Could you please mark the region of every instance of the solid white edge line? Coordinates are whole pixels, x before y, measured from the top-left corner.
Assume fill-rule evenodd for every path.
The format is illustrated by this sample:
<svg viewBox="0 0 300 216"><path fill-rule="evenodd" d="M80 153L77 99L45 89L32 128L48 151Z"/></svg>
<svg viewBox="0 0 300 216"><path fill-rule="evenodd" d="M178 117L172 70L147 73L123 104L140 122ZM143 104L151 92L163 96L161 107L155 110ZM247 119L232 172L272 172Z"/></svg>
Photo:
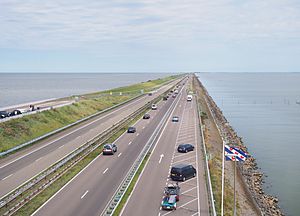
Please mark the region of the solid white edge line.
<svg viewBox="0 0 300 216"><path fill-rule="evenodd" d="M34 215L41 209L49 202L59 193L66 187L78 176L90 166L88 165L91 165L95 160L99 158L101 154L95 158L84 168L78 173L68 182L51 197L44 203L34 212L30 215L32 216Z"/></svg>
<svg viewBox="0 0 300 216"><path fill-rule="evenodd" d="M198 215L200 216L201 209L200 202L200 194L199 189L200 191L199 180L199 175L200 171L199 173L200 168L199 170L198 157L198 148L199 148L197 136L197 127L195 127L195 144L197 145L196 152L196 157L197 173L197 185L198 189L197 187L198 204ZM194 118L195 122L194 120L195 125L197 125L197 121L196 118L197 114L196 111L196 107L194 110L194 116L195 114Z"/></svg>
<svg viewBox="0 0 300 216"><path fill-rule="evenodd" d="M123 154L121 153L119 153L118 156L119 157Z"/></svg>
<svg viewBox="0 0 300 216"><path fill-rule="evenodd" d="M174 108L166 122L164 127L158 139L155 144L147 161L135 184L128 198L121 211L119 215L122 216L123 213L130 199L134 193L135 189L137 186L139 182L139 181L143 174L145 169L146 169L148 162L149 162L152 155L162 135L167 125L169 124L172 117L172 115L174 112L176 108L179 101L180 101L179 99L174 107ZM181 98L182 94L182 92L180 96ZM172 106L172 105L173 104L169 105Z"/></svg>
<svg viewBox="0 0 300 216"><path fill-rule="evenodd" d="M93 121L78 128L56 139L44 145L39 147L28 153L5 164L0 167L0 169L1 169L23 158L41 149L46 147L51 144L59 140L64 138L64 137L68 136L73 133L77 132L77 131L82 129L104 118L118 111L120 111L120 109L124 108L130 105L133 105L130 103L126 105L121 107L118 109L112 111L103 116L101 116ZM132 102L137 102L144 98L145 97L143 97L139 99L135 101Z"/></svg>

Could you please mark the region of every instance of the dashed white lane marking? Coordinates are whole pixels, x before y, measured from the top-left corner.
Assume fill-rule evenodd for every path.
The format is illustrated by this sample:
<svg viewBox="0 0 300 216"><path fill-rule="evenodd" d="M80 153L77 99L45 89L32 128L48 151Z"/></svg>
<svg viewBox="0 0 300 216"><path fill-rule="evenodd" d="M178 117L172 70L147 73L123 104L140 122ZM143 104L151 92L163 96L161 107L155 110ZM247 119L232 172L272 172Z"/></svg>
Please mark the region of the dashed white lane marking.
<svg viewBox="0 0 300 216"><path fill-rule="evenodd" d="M119 153L118 156L119 157L123 154L121 153Z"/></svg>
<svg viewBox="0 0 300 216"><path fill-rule="evenodd" d="M139 133L137 133L136 136L139 136Z"/></svg>
<svg viewBox="0 0 300 216"><path fill-rule="evenodd" d="M59 147L59 149L65 146L63 145Z"/></svg>
<svg viewBox="0 0 300 216"><path fill-rule="evenodd" d="M41 157L35 160L35 162L37 162L41 159L43 158Z"/></svg>
<svg viewBox="0 0 300 216"><path fill-rule="evenodd" d="M87 190L81 197L81 199L83 199L89 191Z"/></svg>
<svg viewBox="0 0 300 216"><path fill-rule="evenodd" d="M104 175L106 172L107 172L109 168L106 168L103 172Z"/></svg>
<svg viewBox="0 0 300 216"><path fill-rule="evenodd" d="M79 137L76 137L76 139L81 138L81 136L77 136Z"/></svg>
<svg viewBox="0 0 300 216"><path fill-rule="evenodd" d="M143 129L145 129L145 126L143 126Z"/></svg>
<svg viewBox="0 0 300 216"><path fill-rule="evenodd" d="M14 174L11 174L7 176L2 179L3 180L5 180L12 176Z"/></svg>
<svg viewBox="0 0 300 216"><path fill-rule="evenodd" d="M182 159L182 160L177 161L173 162L173 164L172 165L177 163L181 163L180 162L192 159L196 157L196 155L194 155L194 156Z"/></svg>
<svg viewBox="0 0 300 216"><path fill-rule="evenodd" d="M127 144L130 145L131 145L132 141Z"/></svg>

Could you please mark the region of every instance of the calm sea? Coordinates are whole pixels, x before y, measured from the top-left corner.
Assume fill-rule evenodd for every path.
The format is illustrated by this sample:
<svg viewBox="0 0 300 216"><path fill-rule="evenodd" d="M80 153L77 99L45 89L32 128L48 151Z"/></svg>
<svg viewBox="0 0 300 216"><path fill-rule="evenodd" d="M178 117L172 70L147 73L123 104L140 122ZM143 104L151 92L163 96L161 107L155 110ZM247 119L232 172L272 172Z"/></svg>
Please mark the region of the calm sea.
<svg viewBox="0 0 300 216"><path fill-rule="evenodd" d="M4 73L0 73L0 107L3 107L42 100L53 98L57 98L74 95L109 89L149 80L164 77L170 75L166 73L59 73Z"/></svg>
<svg viewBox="0 0 300 216"><path fill-rule="evenodd" d="M269 193L278 197L280 201L280 205L287 215L300 215L300 207L299 203L300 193L300 90L300 73L199 73L198 76L210 94L218 105L222 110L228 120L238 133L243 139L250 152L257 160L259 166L266 175L264 189Z"/></svg>

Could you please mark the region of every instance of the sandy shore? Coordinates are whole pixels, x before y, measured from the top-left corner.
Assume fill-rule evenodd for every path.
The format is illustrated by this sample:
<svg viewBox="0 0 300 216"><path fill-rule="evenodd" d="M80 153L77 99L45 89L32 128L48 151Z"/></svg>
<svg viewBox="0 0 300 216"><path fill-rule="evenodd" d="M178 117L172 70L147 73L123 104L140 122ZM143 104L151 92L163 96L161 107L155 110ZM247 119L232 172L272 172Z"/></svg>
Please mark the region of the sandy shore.
<svg viewBox="0 0 300 216"><path fill-rule="evenodd" d="M244 162L243 163L239 162L237 168L237 177L236 186L238 206L238 215L284 215L278 205L278 199L265 193L262 188L263 180L263 173L259 172L255 158L251 157ZM201 111L207 115L203 120L205 127L204 134L208 147L210 156L222 159L222 144L223 140L228 143L231 143L236 145L249 154L249 153L241 138L237 134L223 115L221 111L210 96L205 88L195 75L194 80L194 84L200 105ZM234 162L229 161L225 163L225 181L230 191L233 187ZM226 189L225 191L225 197L226 195Z"/></svg>

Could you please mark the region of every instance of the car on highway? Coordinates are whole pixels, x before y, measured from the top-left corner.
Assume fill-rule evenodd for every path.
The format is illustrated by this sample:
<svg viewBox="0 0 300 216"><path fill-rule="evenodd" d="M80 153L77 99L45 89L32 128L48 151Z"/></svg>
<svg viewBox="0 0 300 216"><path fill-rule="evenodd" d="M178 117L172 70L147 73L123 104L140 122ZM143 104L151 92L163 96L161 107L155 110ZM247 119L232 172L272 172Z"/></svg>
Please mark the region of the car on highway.
<svg viewBox="0 0 300 216"><path fill-rule="evenodd" d="M154 94L151 92L149 92L148 95L151 96Z"/></svg>
<svg viewBox="0 0 300 216"><path fill-rule="evenodd" d="M0 111L0 119L5 118L9 116L9 113L6 111Z"/></svg>
<svg viewBox="0 0 300 216"><path fill-rule="evenodd" d="M22 114L22 111L20 110L14 110L8 114L10 115L8 116L13 116Z"/></svg>
<svg viewBox="0 0 300 216"><path fill-rule="evenodd" d="M116 151L117 153L117 146L114 144L105 144L103 147L103 151L102 149L103 155L109 155L107 154L113 155Z"/></svg>
<svg viewBox="0 0 300 216"><path fill-rule="evenodd" d="M170 174L171 179L175 181L184 181L190 178L192 178L196 176L196 170L192 165L186 164L179 164L172 166Z"/></svg>
<svg viewBox="0 0 300 216"><path fill-rule="evenodd" d="M129 133L135 133L136 132L136 128L134 127L129 127L127 131Z"/></svg>
<svg viewBox="0 0 300 216"><path fill-rule="evenodd" d="M165 187L164 192L164 193L166 196L175 195L176 197L176 201L179 201L180 189L179 184L178 186L178 182L175 184L169 184Z"/></svg>
<svg viewBox="0 0 300 216"><path fill-rule="evenodd" d="M176 98L176 94L173 94L172 97L175 98Z"/></svg>
<svg viewBox="0 0 300 216"><path fill-rule="evenodd" d="M167 210L176 210L176 195L172 195L168 196L164 196L162 201L161 204L162 209Z"/></svg>
<svg viewBox="0 0 300 216"><path fill-rule="evenodd" d="M164 101L168 100L168 96L164 96L163 99Z"/></svg>
<svg viewBox="0 0 300 216"><path fill-rule="evenodd" d="M172 121L173 122L179 122L179 117L177 116L173 116Z"/></svg>
<svg viewBox="0 0 300 216"><path fill-rule="evenodd" d="M143 119L150 119L150 114L149 113L145 113L143 117Z"/></svg>
<svg viewBox="0 0 300 216"><path fill-rule="evenodd" d="M177 152L186 153L190 151L193 151L194 150L194 146L191 144L185 143L187 144L180 144L177 149L179 151Z"/></svg>
<svg viewBox="0 0 300 216"><path fill-rule="evenodd" d="M157 110L157 105L156 104L152 104L151 109L153 110Z"/></svg>

